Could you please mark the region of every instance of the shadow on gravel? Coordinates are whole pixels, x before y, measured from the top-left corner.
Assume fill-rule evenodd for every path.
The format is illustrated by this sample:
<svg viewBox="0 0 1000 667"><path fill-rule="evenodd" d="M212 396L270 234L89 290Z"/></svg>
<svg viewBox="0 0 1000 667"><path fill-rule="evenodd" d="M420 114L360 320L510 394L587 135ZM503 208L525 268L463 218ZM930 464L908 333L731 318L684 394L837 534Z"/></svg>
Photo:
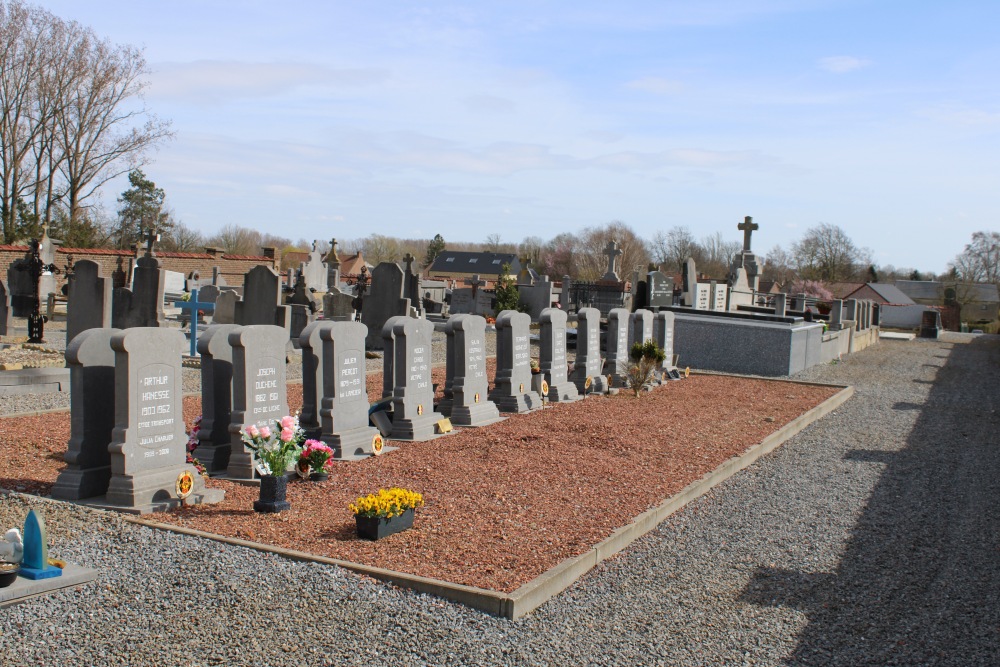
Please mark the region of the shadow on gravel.
<svg viewBox="0 0 1000 667"><path fill-rule="evenodd" d="M786 665L1000 665L1000 413L997 377L1000 372L1000 342L986 337L954 347L901 451L849 451L846 459L886 465L871 495L835 573L809 574L772 569L759 569L743 593L742 600L760 605L791 606L802 610L809 618Z"/></svg>

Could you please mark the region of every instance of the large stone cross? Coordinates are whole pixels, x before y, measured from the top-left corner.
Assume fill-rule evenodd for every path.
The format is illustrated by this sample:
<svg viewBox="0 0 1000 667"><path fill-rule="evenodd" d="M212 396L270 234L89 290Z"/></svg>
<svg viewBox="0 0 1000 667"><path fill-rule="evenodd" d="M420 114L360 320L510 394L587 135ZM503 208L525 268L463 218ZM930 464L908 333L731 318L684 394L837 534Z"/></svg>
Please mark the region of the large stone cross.
<svg viewBox="0 0 1000 667"><path fill-rule="evenodd" d="M738 229L744 232L744 243L743 252L750 252L751 248L751 233L759 228L759 224L752 223L752 216L746 216L743 223L738 224Z"/></svg>
<svg viewBox="0 0 1000 667"><path fill-rule="evenodd" d="M403 259L406 266L406 274L413 275L412 265L415 260L415 258L411 253L407 252Z"/></svg>
<svg viewBox="0 0 1000 667"><path fill-rule="evenodd" d="M480 274L474 274L471 279L465 279L463 283L472 287L473 297L475 298L479 287L487 284L487 281L481 279Z"/></svg>
<svg viewBox="0 0 1000 667"><path fill-rule="evenodd" d="M608 266L607 271L603 279L606 280L618 280L619 278L615 268L617 258L623 254L616 241L610 239L603 253L608 257Z"/></svg>
<svg viewBox="0 0 1000 667"><path fill-rule="evenodd" d="M142 238L146 240L146 257L153 257L153 243L160 241L160 235L156 233L153 228L149 228L144 234Z"/></svg>

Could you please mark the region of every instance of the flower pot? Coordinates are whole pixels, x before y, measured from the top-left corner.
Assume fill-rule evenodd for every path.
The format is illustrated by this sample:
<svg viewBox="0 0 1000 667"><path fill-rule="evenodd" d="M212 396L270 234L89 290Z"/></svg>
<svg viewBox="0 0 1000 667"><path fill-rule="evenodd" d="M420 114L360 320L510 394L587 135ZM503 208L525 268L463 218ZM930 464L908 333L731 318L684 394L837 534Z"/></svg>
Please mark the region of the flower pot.
<svg viewBox="0 0 1000 667"><path fill-rule="evenodd" d="M259 500L254 502L254 511L264 513L275 513L290 509L290 504L286 501L287 481L286 475L265 475L260 478L261 483L260 488Z"/></svg>
<svg viewBox="0 0 1000 667"><path fill-rule="evenodd" d="M18 576L21 567L17 564L3 563L0 566L0 589L9 586L15 582Z"/></svg>
<svg viewBox="0 0 1000 667"><path fill-rule="evenodd" d="M314 482L320 482L325 481L329 478L329 474L325 472L311 472L309 475L309 479Z"/></svg>
<svg viewBox="0 0 1000 667"><path fill-rule="evenodd" d="M402 531L412 527L415 513L415 509L407 509L401 515L390 518L378 517L363 517L355 514L358 538L375 541L382 538Z"/></svg>

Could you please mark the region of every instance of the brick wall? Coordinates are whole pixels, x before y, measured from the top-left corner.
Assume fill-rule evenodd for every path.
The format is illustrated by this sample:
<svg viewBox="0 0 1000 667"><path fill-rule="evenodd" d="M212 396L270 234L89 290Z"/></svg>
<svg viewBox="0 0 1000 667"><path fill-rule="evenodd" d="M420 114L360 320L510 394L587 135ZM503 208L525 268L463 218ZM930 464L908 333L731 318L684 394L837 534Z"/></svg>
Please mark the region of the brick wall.
<svg viewBox="0 0 1000 667"><path fill-rule="evenodd" d="M274 256L227 255L217 249L210 248L204 253L155 252L162 268L182 273L186 276L196 270L200 272L202 279L211 279L213 267L219 267L220 273L229 285L242 287L244 275L252 268L262 264L275 268ZM123 250L63 248L59 247L56 252L54 263L61 272L65 270L70 254L74 262L84 259L95 261L101 266L104 277L110 277L118 265L118 260L122 259L122 268L128 275L136 258L135 252ZM6 284L8 269L13 262L24 257L28 250L28 246L10 245L0 245L0 276ZM64 273L56 275L58 290L66 283Z"/></svg>

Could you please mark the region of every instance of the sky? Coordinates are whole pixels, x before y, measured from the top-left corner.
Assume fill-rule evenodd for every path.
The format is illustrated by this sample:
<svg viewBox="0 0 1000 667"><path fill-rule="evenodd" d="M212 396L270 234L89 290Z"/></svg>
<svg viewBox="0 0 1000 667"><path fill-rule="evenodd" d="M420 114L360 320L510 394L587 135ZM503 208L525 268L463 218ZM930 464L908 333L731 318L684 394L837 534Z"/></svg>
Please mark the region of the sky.
<svg viewBox="0 0 1000 667"><path fill-rule="evenodd" d="M698 239L721 231L727 240L743 240L736 226L749 214L759 226L752 247L760 255L779 244L786 248L822 222L842 227L857 245L871 249L876 263L942 273L977 230L1000 230L1000 1L777 0L414 2L114 0L39 0L42 7L92 28L114 42L143 47L150 71L144 102L149 110L173 123L174 139L160 147L143 171L163 189L175 218L208 235L232 223L296 239L356 239L375 233L404 238L429 238L439 233L448 241L482 241L495 232L506 242L551 237L620 219L648 241L657 232L685 225ZM127 181L123 176L106 186L103 205L113 210Z"/></svg>

